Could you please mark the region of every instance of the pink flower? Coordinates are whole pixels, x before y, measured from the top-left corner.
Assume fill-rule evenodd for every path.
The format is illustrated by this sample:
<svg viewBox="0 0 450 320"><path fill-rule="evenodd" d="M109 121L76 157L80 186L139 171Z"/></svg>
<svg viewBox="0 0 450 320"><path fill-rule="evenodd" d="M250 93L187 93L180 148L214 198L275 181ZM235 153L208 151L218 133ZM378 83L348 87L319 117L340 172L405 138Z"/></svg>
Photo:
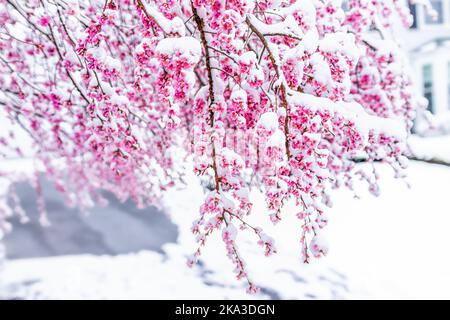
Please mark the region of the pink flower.
<svg viewBox="0 0 450 320"><path fill-rule="evenodd" d="M337 188L355 188L357 180L365 181L373 195L382 192L377 171L364 172L356 166L355 159L380 160L394 168L397 177L405 176L404 142L413 122L418 100L402 56L393 43L382 40L370 44L365 37L370 28L381 25L390 32L397 16L405 26L411 22L407 8L398 0L349 1L344 12L339 1L316 1L312 7L303 0L286 1L274 12L277 1L197 0L178 3L172 0L104 2L55 10L53 1L43 0L27 3L30 14L23 16L19 8L0 9L0 24L21 25L20 36L3 36L0 47L5 63L0 63L0 87L8 90L2 102L6 116L31 136L32 148L17 145L14 134L0 134L0 147L21 158L33 149L42 169L71 203L86 211L96 203L103 203L100 190L111 192L121 201L132 200L142 208L158 202L169 188L178 187L184 180L183 169L193 163L194 173L199 176L207 193L192 228L198 247L187 263L190 267L198 260L211 235L218 233L224 244L223 252L231 261L236 278L247 282L250 294L257 291L246 266L246 251L240 250L241 234L248 233L266 256L276 253L275 241L253 222L268 219L275 224L291 213L284 206L296 206L298 223L299 255L304 263L327 254L329 248L319 234L328 222L327 209L333 202L331 190ZM43 223L47 223L41 187L34 177L31 182L38 195L37 206ZM266 207L253 206L250 190L255 187L264 195ZM0 212L0 228L6 224L6 212ZM36 17L44 8L49 15ZM10 211L23 216L21 209Z"/></svg>
<svg viewBox="0 0 450 320"><path fill-rule="evenodd" d="M42 16L41 18L40 16L39 22L40 26L44 27L48 27L50 23L51 19L49 16Z"/></svg>

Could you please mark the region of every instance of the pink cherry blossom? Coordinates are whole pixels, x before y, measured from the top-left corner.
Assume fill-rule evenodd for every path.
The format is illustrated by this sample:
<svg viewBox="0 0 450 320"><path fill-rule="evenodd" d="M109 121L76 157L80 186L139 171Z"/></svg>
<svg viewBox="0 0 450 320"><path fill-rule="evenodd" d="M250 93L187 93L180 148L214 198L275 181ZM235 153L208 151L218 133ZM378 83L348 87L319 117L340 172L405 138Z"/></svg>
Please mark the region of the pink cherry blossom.
<svg viewBox="0 0 450 320"><path fill-rule="evenodd" d="M407 62L392 36L392 27L398 19L406 28L411 22L411 16L401 0L349 0L345 12L340 1L311 0L256 1L252 0L197 0L189 1L135 0L81 1L77 2L2 0L0 6L0 105L9 120L23 129L32 138L32 151L14 144L13 132L0 132L1 156L32 154L42 167L30 181L36 191L42 224L48 224L38 172L45 173L70 204L87 210L96 203L105 203L101 190L112 192L122 201L132 199L140 207L157 204L163 193L183 180L183 171L176 164L180 158L192 163L196 174L209 180L209 188L192 229L199 246L187 263L191 266L199 259L210 235L217 232L222 235L226 254L233 263L236 278L245 280L250 294L258 290L251 279L238 244L242 233L249 231L266 256L276 253L275 240L247 221L253 205L249 190L256 186L264 193L267 205L267 218L275 224L291 213L298 218L299 259L303 262L326 255L329 250L320 232L328 223L327 208L333 203L330 190L341 187L352 188L354 179L365 180L371 193L379 194L377 171L363 172L356 164L357 160L382 161L392 166L399 178L405 174L404 142L412 126L417 101L407 69ZM11 191L12 208L0 208L0 229L9 230L6 218L12 214L26 217L17 199ZM290 201L298 207L294 213L282 209ZM374 27L382 37L369 33Z"/></svg>

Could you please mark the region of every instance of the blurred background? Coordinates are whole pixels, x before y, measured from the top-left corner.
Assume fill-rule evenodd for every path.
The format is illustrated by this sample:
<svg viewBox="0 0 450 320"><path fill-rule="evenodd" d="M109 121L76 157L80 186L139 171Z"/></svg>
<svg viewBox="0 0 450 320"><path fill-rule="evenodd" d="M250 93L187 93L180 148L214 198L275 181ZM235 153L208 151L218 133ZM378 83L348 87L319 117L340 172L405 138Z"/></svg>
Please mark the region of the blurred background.
<svg viewBox="0 0 450 320"><path fill-rule="evenodd" d="M261 291L255 298L267 299L420 298L450 298L447 288L450 284L450 231L450 126L450 0L430 0L439 15L434 20L419 6L411 6L416 23L399 38L409 57L417 91L427 99L429 114L420 112L414 127L414 134L410 139L411 161L406 180L395 179L392 170L380 164L376 166L381 175L381 195L376 199L362 188L360 194L342 190L335 192L335 206L327 212L331 221L326 236L332 245L329 256L309 265L300 264L296 234L297 221L286 219L276 228L266 227L278 242L279 252L275 257L265 258L249 239L243 239L242 251L248 257L249 269ZM132 202L121 203L106 193L110 206L93 208L88 215L66 206L64 200L44 178L40 176L51 225L43 228L39 222L34 191L27 183L18 183L14 187L30 220L26 223L19 217L10 218L14 231L3 235L1 252L6 258L0 266L0 298L7 299L204 299L237 299L254 298L246 294L242 284L234 280L231 263L226 259L220 238L213 238L203 254L207 258L192 269L186 268L186 257L196 248L189 230L202 198L202 190L195 176L187 176L187 186L173 189L166 195L161 208L137 209ZM0 163L1 169L27 173L33 160L6 159ZM255 210L264 210L264 200L255 192ZM7 180L0 177L0 194L10 187Z"/></svg>

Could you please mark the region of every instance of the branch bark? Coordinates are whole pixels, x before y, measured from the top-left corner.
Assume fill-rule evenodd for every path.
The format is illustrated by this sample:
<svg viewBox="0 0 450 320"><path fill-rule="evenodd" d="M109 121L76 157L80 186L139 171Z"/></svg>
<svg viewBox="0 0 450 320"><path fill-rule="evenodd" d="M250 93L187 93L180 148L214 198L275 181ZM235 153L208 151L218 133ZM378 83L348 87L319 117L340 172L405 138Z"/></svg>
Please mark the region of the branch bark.
<svg viewBox="0 0 450 320"><path fill-rule="evenodd" d="M206 37L204 27L204 22L200 17L196 8L191 1L191 6L195 23L200 34L200 38L203 48L205 52L205 61L207 72L209 88L209 97L210 101L209 108L209 116L210 124L211 128L214 128L214 121L215 116L213 106L215 102L214 83L213 79L211 61L208 43ZM220 181L219 176L217 171L215 142L212 139L212 168L214 172L215 186L216 191L219 192L220 190Z"/></svg>
<svg viewBox="0 0 450 320"><path fill-rule="evenodd" d="M420 158L413 156L411 156L407 158L411 159L410 160L423 162L431 164L434 164L446 166L450 167L450 163L443 160L442 160L435 158L428 159Z"/></svg>
<svg viewBox="0 0 450 320"><path fill-rule="evenodd" d="M289 161L291 157L290 146L289 139L290 141L289 124L289 115L290 111L289 109L289 105L287 101L287 89L285 85L285 81L283 73L276 59L264 34L259 31L255 25L251 22L251 18L247 15L246 22L247 24L254 34L259 38L268 54L276 73L278 79L281 79L280 89L281 91L281 105L285 108L286 112L286 117L284 125L285 143L286 152L288 160Z"/></svg>

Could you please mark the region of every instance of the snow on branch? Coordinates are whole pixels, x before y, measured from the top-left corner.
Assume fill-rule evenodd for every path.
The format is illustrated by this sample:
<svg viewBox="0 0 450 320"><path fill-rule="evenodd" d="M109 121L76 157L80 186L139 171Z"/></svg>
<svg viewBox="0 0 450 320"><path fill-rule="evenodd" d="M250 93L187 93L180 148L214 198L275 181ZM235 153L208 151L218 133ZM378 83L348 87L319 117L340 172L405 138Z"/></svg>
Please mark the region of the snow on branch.
<svg viewBox="0 0 450 320"><path fill-rule="evenodd" d="M289 213L298 217L299 258L304 263L327 254L328 248L322 231L328 223L327 210L332 204L330 188L352 187L354 179L364 179L373 194L379 193L376 171L372 176L359 171L353 159L382 160L391 165L399 176L404 176L404 143L412 126L417 100L407 70L407 63L391 35L391 28L399 18L405 26L412 21L407 8L398 0L349 1L344 12L340 1L305 0L283 1L214 1L198 0L170 2L160 0L54 1L0 0L0 114L30 138L32 147L15 145L15 130L0 131L0 153L2 157L32 155L70 204L87 210L96 203L105 203L101 190L110 191L122 201L131 199L141 207L157 203L166 190L183 182L184 163L193 163L195 173L205 180L208 190L192 230L199 244L188 264L198 261L211 234L220 234L238 279L244 279L249 293L257 290L239 246L241 234L248 232L266 255L276 254L275 241L256 224L266 217L275 224ZM256 186L264 192L268 212L253 212L249 189ZM375 26L382 38L375 41L366 35ZM0 225L12 211L0 207ZM295 204L296 212L282 210L288 202ZM43 193L34 177L31 182L39 195ZM41 200L37 206L45 218L45 205Z"/></svg>
<svg viewBox="0 0 450 320"><path fill-rule="evenodd" d="M326 112L332 115L342 116L346 120L354 124L357 129L367 137L368 137L370 131L378 135L384 134L384 135L393 137L398 141L405 141L407 137L407 131L401 119L389 118L385 118L369 114L359 103L353 102L341 102L343 101L334 102L329 99L296 92L289 92L288 97L288 102L294 106L300 106L314 112Z"/></svg>

